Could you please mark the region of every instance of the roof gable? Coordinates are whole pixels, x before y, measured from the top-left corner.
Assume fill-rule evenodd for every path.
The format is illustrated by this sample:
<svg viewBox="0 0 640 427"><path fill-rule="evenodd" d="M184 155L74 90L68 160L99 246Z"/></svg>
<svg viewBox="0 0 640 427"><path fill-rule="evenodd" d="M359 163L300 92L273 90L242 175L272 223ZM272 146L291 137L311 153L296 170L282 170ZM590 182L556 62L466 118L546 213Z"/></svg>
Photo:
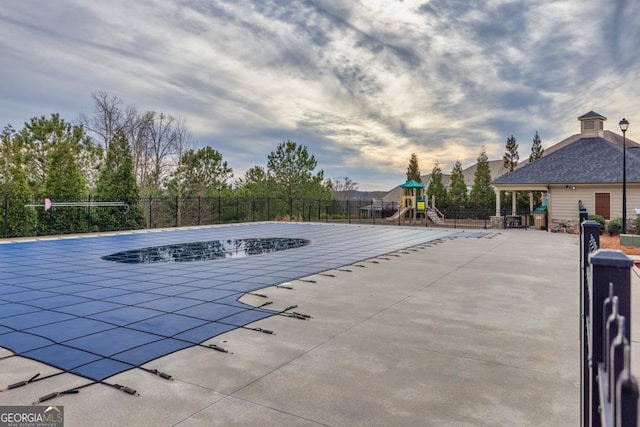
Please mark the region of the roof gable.
<svg viewBox="0 0 640 427"><path fill-rule="evenodd" d="M607 118L593 111L589 111L589 112L579 117L578 116L578 120L595 119L607 120L605 119Z"/></svg>

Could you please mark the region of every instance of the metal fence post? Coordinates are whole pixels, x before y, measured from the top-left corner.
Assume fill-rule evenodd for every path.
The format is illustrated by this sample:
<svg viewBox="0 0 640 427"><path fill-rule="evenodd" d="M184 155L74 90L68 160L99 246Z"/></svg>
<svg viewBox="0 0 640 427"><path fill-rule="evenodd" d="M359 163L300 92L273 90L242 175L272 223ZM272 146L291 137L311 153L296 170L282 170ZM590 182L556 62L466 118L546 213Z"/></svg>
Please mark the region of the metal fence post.
<svg viewBox="0 0 640 427"><path fill-rule="evenodd" d="M150 194L149 199L149 227L150 229L153 228L152 208L152 197Z"/></svg>
<svg viewBox="0 0 640 427"><path fill-rule="evenodd" d="M5 193L4 202L3 223L3 238L9 237L8 236L8 193Z"/></svg>
<svg viewBox="0 0 640 427"><path fill-rule="evenodd" d="M594 361L604 362L603 347L604 340L603 333L604 327L603 312L605 299L609 296L609 287L613 285L613 294L618 297L618 313L626 318L625 330L626 336L630 336L630 326L631 322L630 301L631 294L630 281L630 270L633 265L633 261L620 251L601 249L590 255L589 261L592 266L592 287L591 291L592 299L590 315L592 327L591 331L593 346L592 354Z"/></svg>
<svg viewBox="0 0 640 427"><path fill-rule="evenodd" d="M217 208L218 212L218 223L220 224L222 223L221 210L221 196L218 196L218 204Z"/></svg>
<svg viewBox="0 0 640 427"><path fill-rule="evenodd" d="M604 337L605 324L604 313L604 304L610 293L618 297L618 313L626 319L620 323L620 333L630 338L631 313L630 308L631 289L630 270L633 265L633 261L620 251L600 249L590 255L588 261L591 267L589 323L590 339L589 346L591 357L588 368L591 372L589 376L591 400L591 426L601 426L601 419L607 420L615 416L610 409L615 407L615 402L610 402L600 400L599 388L606 387L603 383L607 380L602 376L605 358L603 353L609 350L609 346Z"/></svg>
<svg viewBox="0 0 640 427"><path fill-rule="evenodd" d="M90 233L91 231L91 196L89 193L88 197L87 214L87 224L88 222L87 232Z"/></svg>
<svg viewBox="0 0 640 427"><path fill-rule="evenodd" d="M600 223L593 221L583 221L580 228L581 232L580 239L581 244L580 255L580 269L581 273L580 286L580 315L579 319L580 323L580 349L581 355L580 359L581 413L581 426L585 427L589 424L591 409L591 373L589 357L590 349L588 340L589 304L589 253L599 248Z"/></svg>
<svg viewBox="0 0 640 427"><path fill-rule="evenodd" d="M198 208L197 225L200 226L201 224L201 196L198 196Z"/></svg>

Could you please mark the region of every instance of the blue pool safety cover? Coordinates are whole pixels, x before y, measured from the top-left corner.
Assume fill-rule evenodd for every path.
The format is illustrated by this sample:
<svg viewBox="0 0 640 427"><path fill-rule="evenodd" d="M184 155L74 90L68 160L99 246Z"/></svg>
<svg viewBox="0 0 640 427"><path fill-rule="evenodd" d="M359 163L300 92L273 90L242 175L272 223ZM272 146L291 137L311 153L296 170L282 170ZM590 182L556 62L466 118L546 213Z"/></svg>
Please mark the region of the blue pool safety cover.
<svg viewBox="0 0 640 427"><path fill-rule="evenodd" d="M282 223L255 223L249 224L132 233L108 236L86 236L0 244L0 346L14 353L96 381L100 381L173 352L199 344L217 335L278 313L244 304L237 300L245 293L446 237L482 237L489 233L378 226Z"/></svg>

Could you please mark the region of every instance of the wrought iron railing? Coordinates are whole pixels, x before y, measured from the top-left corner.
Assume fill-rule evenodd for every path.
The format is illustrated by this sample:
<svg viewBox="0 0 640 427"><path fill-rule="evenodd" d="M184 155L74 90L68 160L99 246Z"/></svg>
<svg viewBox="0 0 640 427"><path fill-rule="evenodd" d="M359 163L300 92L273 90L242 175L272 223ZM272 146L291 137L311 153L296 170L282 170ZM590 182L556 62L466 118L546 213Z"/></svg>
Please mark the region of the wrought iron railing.
<svg viewBox="0 0 640 427"><path fill-rule="evenodd" d="M626 427L638 427L638 381L631 373L631 270L634 262L621 251L599 249L600 224L595 221L586 220L587 215L586 211L580 202L581 233L580 240L581 244L580 259L581 268L580 279L580 342L581 426Z"/></svg>

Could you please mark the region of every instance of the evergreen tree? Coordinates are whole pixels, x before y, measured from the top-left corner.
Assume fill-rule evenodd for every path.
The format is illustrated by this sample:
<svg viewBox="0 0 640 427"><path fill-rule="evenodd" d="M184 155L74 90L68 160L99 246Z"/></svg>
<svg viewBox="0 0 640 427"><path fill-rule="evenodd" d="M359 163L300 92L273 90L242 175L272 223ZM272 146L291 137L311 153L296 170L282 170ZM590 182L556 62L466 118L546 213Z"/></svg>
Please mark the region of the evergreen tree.
<svg viewBox="0 0 640 427"><path fill-rule="evenodd" d="M505 152L503 156L503 163L505 168L511 173L517 166L519 160L518 147L516 140L512 134L507 140Z"/></svg>
<svg viewBox="0 0 640 427"><path fill-rule="evenodd" d="M437 160L431 172L429 183L427 187L427 196L430 200L433 196L435 199L436 206L444 207L447 203L447 190L442 181L443 177L442 171Z"/></svg>
<svg viewBox="0 0 640 427"><path fill-rule="evenodd" d="M542 147L541 141L539 137L537 130L533 139L531 150L531 153L529 157L529 163L530 163L542 157L544 150Z"/></svg>
<svg viewBox="0 0 640 427"><path fill-rule="evenodd" d="M132 154L130 146L122 129L117 129L113 134L107 152L106 159L100 171L96 186L96 201L115 202L124 202L127 207L98 207L92 212L93 224L94 228L98 230L129 229L136 229L144 227L144 219L139 202L140 198L138 185L136 181Z"/></svg>
<svg viewBox="0 0 640 427"><path fill-rule="evenodd" d="M461 207L466 203L467 199L467 187L464 178L462 168L460 161L456 161L452 170L450 188L448 193L450 202L456 206Z"/></svg>
<svg viewBox="0 0 640 427"><path fill-rule="evenodd" d="M268 197L270 193L270 184L267 173L263 167L259 166L254 166L246 171L244 177L238 179L235 185L238 195L258 197Z"/></svg>
<svg viewBox="0 0 640 427"><path fill-rule="evenodd" d="M302 146L293 141L287 141L280 144L275 151L268 154L267 173L274 186L274 191L281 197L287 199L293 198L300 199L305 197L312 198L331 198L330 186L323 182L323 170L314 174L317 162L314 156L309 154L306 146Z"/></svg>
<svg viewBox="0 0 640 427"><path fill-rule="evenodd" d="M16 132L10 125L7 124L0 135L0 184L2 185L0 193L26 195L28 191L27 175L25 169L23 151L21 146L17 138L15 138Z"/></svg>
<svg viewBox="0 0 640 427"><path fill-rule="evenodd" d="M27 196L29 192L22 150L15 137L16 131L8 124L0 135L0 195L4 195L4 202L0 204L0 217L6 219L3 229L2 237L10 237L28 235L33 234L35 223L35 208L26 207L25 204L30 204L34 201Z"/></svg>
<svg viewBox="0 0 640 427"><path fill-rule="evenodd" d="M419 183L421 182L420 172L419 168L417 155L414 153L412 153L410 159L407 169L406 176L407 181L413 180Z"/></svg>
<svg viewBox="0 0 640 427"><path fill-rule="evenodd" d="M74 203L87 201L85 197L88 193L86 180L75 157L75 149L71 141L57 141L48 155L50 161L43 187L43 192L55 202L69 202ZM60 207L51 207L56 212L51 212L51 220L40 222L44 226L41 230L53 234L60 234L86 231L86 224L87 216L85 207L77 206L64 206ZM48 214L44 213L43 218Z"/></svg>
<svg viewBox="0 0 640 427"><path fill-rule="evenodd" d="M317 162L314 156L309 154L306 146L302 146L293 141L285 141L278 146L276 150L268 155L267 166L267 177L268 185L277 200L277 204L270 205L269 210L270 214L275 215L287 214L293 216L305 215L303 209L309 208L305 200L321 200L333 199L330 182L323 179L323 171L315 172Z"/></svg>
<svg viewBox="0 0 640 427"><path fill-rule="evenodd" d="M491 176L489 162L484 145L477 160L477 165L475 173L473 186L470 192L470 200L478 207L489 208L495 204L495 192L491 186Z"/></svg>
<svg viewBox="0 0 640 427"><path fill-rule="evenodd" d="M221 154L216 150L210 147L205 147L195 151L191 149L182 155L179 165L173 173L169 185L169 189L172 194L185 197L201 196L210 197L231 189L228 180L233 177L233 171L223 159Z"/></svg>
<svg viewBox="0 0 640 427"><path fill-rule="evenodd" d="M62 144L66 146L58 152L58 156L65 152L75 158L75 162L84 178L85 182L92 183L99 160L102 156L102 149L94 145L81 126L73 126L60 118L58 114L52 114L50 120L44 117L32 118L15 137L25 153L24 160L28 177L29 186L32 193L38 194L43 192L47 176L53 169L53 155L55 147ZM63 194L71 194L71 189L66 189ZM54 184L49 183L49 188Z"/></svg>

